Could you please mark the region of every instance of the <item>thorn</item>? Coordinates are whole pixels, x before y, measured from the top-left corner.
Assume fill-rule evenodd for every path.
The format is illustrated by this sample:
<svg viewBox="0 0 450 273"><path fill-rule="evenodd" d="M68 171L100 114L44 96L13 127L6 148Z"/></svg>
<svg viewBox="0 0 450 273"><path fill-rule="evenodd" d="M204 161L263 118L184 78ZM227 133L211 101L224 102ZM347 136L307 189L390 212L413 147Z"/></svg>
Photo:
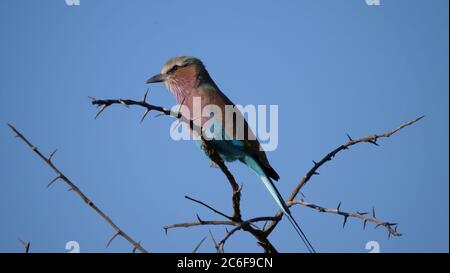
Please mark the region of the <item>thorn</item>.
<svg viewBox="0 0 450 273"><path fill-rule="evenodd" d="M187 96L184 96L182 101L178 108L177 113L181 114L181 112L180 112L183 105L185 101L186 97Z"/></svg>
<svg viewBox="0 0 450 273"><path fill-rule="evenodd" d="M373 206L372 211L372 217L376 219L375 210Z"/></svg>
<svg viewBox="0 0 450 273"><path fill-rule="evenodd" d="M205 238L204 236L202 240L201 238L201 240L194 249L192 253L196 253L199 248L203 243L206 239L207 237L206 235Z"/></svg>
<svg viewBox="0 0 450 273"><path fill-rule="evenodd" d="M348 136L349 141L353 141L353 140L349 134L347 134L347 138Z"/></svg>
<svg viewBox="0 0 450 273"><path fill-rule="evenodd" d="M96 101L98 99L92 96L89 96L87 97L93 101Z"/></svg>
<svg viewBox="0 0 450 273"><path fill-rule="evenodd" d="M115 238L121 234L121 232L119 231L115 233L108 242L106 246L107 249L111 243Z"/></svg>
<svg viewBox="0 0 450 273"><path fill-rule="evenodd" d="M222 252L220 250L220 248L215 239L211 231L211 229L209 229L209 232L212 240L216 249L217 253L218 253Z"/></svg>
<svg viewBox="0 0 450 273"><path fill-rule="evenodd" d="M312 160L312 161L315 166L319 164L315 161L313 160Z"/></svg>
<svg viewBox="0 0 450 273"><path fill-rule="evenodd" d="M243 189L244 183L242 183L238 189L238 191L236 192L240 193Z"/></svg>
<svg viewBox="0 0 450 273"><path fill-rule="evenodd" d="M167 237L168 232L168 228L167 227L163 227L164 229L165 234Z"/></svg>
<svg viewBox="0 0 450 273"><path fill-rule="evenodd" d="M368 142L376 146L380 146L379 145L376 141L377 140L368 140Z"/></svg>
<svg viewBox="0 0 450 273"><path fill-rule="evenodd" d="M177 131L177 129L181 122L178 118L175 122L175 126L174 124L172 131L173 133L176 129ZM211 165L210 167L212 167Z"/></svg>
<svg viewBox="0 0 450 273"><path fill-rule="evenodd" d="M119 101L119 103L123 105L127 108L129 108L129 105L126 104L125 101L124 101L121 99L117 100Z"/></svg>
<svg viewBox="0 0 450 273"><path fill-rule="evenodd" d="M49 155L48 160L49 161L51 161L52 158L57 151L59 149L56 149Z"/></svg>
<svg viewBox="0 0 450 273"><path fill-rule="evenodd" d="M48 183L47 188L48 188L55 182L59 179L61 179L61 175L59 173L55 178Z"/></svg>
<svg viewBox="0 0 450 273"><path fill-rule="evenodd" d="M369 213L365 212L358 212L357 210L357 214L361 215L365 215Z"/></svg>
<svg viewBox="0 0 450 273"><path fill-rule="evenodd" d="M166 115L162 113L158 113L157 116L156 114L154 118L156 118Z"/></svg>
<svg viewBox="0 0 450 273"><path fill-rule="evenodd" d="M367 220L364 220L363 225L363 229L365 230L367 222Z"/></svg>
<svg viewBox="0 0 450 273"><path fill-rule="evenodd" d="M179 108L178 113L180 111L181 107L182 105L183 107L186 97L187 96L184 96Z"/></svg>
<svg viewBox="0 0 450 273"><path fill-rule="evenodd" d="M343 228L345 228L346 222L347 224L348 215L345 215L344 217Z"/></svg>
<svg viewBox="0 0 450 273"><path fill-rule="evenodd" d="M100 114L109 106L105 104L103 104L100 109L96 115L94 119L97 119Z"/></svg>
<svg viewBox="0 0 450 273"><path fill-rule="evenodd" d="M132 251L134 253L136 253L137 248L135 245ZM138 246L140 246L141 242L140 240L138 243Z"/></svg>
<svg viewBox="0 0 450 273"><path fill-rule="evenodd" d="M388 239L390 239L391 235L391 231L389 229L388 231Z"/></svg>
<svg viewBox="0 0 450 273"><path fill-rule="evenodd" d="M384 225L380 223L376 225L374 229L379 228L377 227Z"/></svg>
<svg viewBox="0 0 450 273"><path fill-rule="evenodd" d="M196 216L199 222L203 224L204 222L199 216L197 213Z"/></svg>
<svg viewBox="0 0 450 273"><path fill-rule="evenodd" d="M144 95L142 102L144 102L145 104L149 90L149 89L148 87Z"/></svg>
<svg viewBox="0 0 450 273"><path fill-rule="evenodd" d="M337 207L337 211L339 212L341 204L341 203L340 201Z"/></svg>
<svg viewBox="0 0 450 273"><path fill-rule="evenodd" d="M319 175L321 174L317 172L313 172L313 175Z"/></svg>
<svg viewBox="0 0 450 273"><path fill-rule="evenodd" d="M262 228L263 232L265 230L267 225L269 221L265 221L265 222Z"/></svg>
<svg viewBox="0 0 450 273"><path fill-rule="evenodd" d="M31 242L26 242L19 238L20 243L21 242L25 249L25 253L29 253L30 243Z"/></svg>
<svg viewBox="0 0 450 273"><path fill-rule="evenodd" d="M147 115L147 114L151 111L147 108L145 112L140 121L140 123L142 123Z"/></svg>

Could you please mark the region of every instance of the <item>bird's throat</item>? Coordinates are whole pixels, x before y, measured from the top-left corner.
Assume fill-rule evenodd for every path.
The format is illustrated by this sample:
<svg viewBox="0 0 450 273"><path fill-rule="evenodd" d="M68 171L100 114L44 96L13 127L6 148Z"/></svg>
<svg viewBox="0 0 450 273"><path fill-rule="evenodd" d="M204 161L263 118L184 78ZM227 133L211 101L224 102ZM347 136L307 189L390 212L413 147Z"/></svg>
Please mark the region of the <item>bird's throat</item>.
<svg viewBox="0 0 450 273"><path fill-rule="evenodd" d="M175 97L178 104L182 104L183 100L190 95L191 92L197 87L198 83L197 76L197 72L194 65L189 66L181 68L177 70L176 74L171 77L166 83L168 88Z"/></svg>

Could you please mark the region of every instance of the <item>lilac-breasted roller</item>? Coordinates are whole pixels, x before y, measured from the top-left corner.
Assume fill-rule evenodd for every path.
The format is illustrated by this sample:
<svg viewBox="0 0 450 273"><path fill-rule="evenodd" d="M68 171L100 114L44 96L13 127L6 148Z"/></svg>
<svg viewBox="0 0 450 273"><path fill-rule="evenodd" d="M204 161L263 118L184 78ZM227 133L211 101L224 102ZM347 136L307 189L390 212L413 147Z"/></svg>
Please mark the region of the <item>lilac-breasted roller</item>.
<svg viewBox="0 0 450 273"><path fill-rule="evenodd" d="M189 110L187 114L182 112L182 114L202 126L212 118L217 120L216 116L210 117L201 115L204 107L212 105L220 109L222 114L214 128L214 131L210 137L213 145L221 158L226 161L233 161L238 160L243 163L254 171L269 191L282 211L287 217L303 241L310 252L316 252L293 217L283 198L273 183L272 179L278 180L279 176L276 171L272 168L263 149L248 125L242 114L238 109L234 111L227 111L227 107L234 107L233 102L226 96L222 93L209 74L202 62L198 59L194 57L184 56L170 58L164 65L160 73L147 80L148 83L164 82L166 86L175 97L178 104L181 105ZM201 101L199 104L194 103L196 98ZM238 121L242 122L242 127L237 126ZM194 107L202 107L199 109L194 109Z"/></svg>

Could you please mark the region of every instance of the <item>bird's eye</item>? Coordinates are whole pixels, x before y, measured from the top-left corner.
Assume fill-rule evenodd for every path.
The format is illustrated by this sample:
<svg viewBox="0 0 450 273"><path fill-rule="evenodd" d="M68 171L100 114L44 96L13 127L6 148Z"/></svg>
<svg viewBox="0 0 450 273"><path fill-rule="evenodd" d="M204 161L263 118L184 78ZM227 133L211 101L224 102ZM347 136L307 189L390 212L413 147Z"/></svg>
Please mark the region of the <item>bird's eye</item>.
<svg viewBox="0 0 450 273"><path fill-rule="evenodd" d="M180 67L178 65L174 65L169 71L168 74L169 72L169 74L174 72Z"/></svg>

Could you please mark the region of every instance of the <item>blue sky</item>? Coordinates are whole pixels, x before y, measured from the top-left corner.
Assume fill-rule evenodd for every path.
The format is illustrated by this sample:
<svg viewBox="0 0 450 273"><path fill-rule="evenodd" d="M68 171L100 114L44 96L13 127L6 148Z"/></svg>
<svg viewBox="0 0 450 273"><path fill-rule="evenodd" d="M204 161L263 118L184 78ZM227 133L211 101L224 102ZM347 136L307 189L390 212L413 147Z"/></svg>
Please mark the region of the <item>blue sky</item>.
<svg viewBox="0 0 450 273"><path fill-rule="evenodd" d="M406 121L422 115L427 117L389 139L380 140L380 148L364 143L341 153L320 171L303 190L307 200L328 207L334 207L342 201L341 209L367 211L375 207L379 219L398 223L402 237L388 239L387 232L370 224L363 231L361 221L350 219L344 230L340 216L322 214L305 207L295 207L292 212L319 252L365 252L366 241L378 241L381 252L447 252L449 248L449 126L449 84L448 1L381 0L381 7L367 6L363 0L341 1L213 1L82 1L80 6L68 7L63 0L41 1L2 1L0 11L0 120L3 125L10 121L46 154L58 147L54 162L125 231L152 252L189 252L209 232L207 227L172 230L165 236L162 225L193 220L197 212L205 220L219 217L182 197L187 195L200 199L225 212L230 212L230 188L221 172L209 167L209 161L192 143L170 139L170 118L150 116L143 124L138 123L143 110L113 107L94 121L95 110L87 97L110 98L140 98L147 87L144 80L158 72L168 58L175 55L193 55L202 59L217 84L237 104L279 105L279 147L267 156L281 177L278 187L285 197L316 160L347 140L346 134L357 137L392 129ZM23 250L17 238L31 241L31 252L64 252L66 241L78 241L82 252L129 252L132 248L121 238L104 248L114 231L61 182L46 190L46 185L54 176L51 170L4 126L0 131L0 252L19 252ZM230 168L244 188L241 199L244 217L271 215L276 211L276 205L254 174L241 164L233 163ZM306 251L287 222L283 221L270 238L282 253ZM261 251L251 236L240 231L225 245L228 252ZM176 101L162 84L150 86L149 101L169 107ZM225 235L224 227L214 227L210 229L218 240ZM215 251L209 239L199 250L205 252Z"/></svg>

